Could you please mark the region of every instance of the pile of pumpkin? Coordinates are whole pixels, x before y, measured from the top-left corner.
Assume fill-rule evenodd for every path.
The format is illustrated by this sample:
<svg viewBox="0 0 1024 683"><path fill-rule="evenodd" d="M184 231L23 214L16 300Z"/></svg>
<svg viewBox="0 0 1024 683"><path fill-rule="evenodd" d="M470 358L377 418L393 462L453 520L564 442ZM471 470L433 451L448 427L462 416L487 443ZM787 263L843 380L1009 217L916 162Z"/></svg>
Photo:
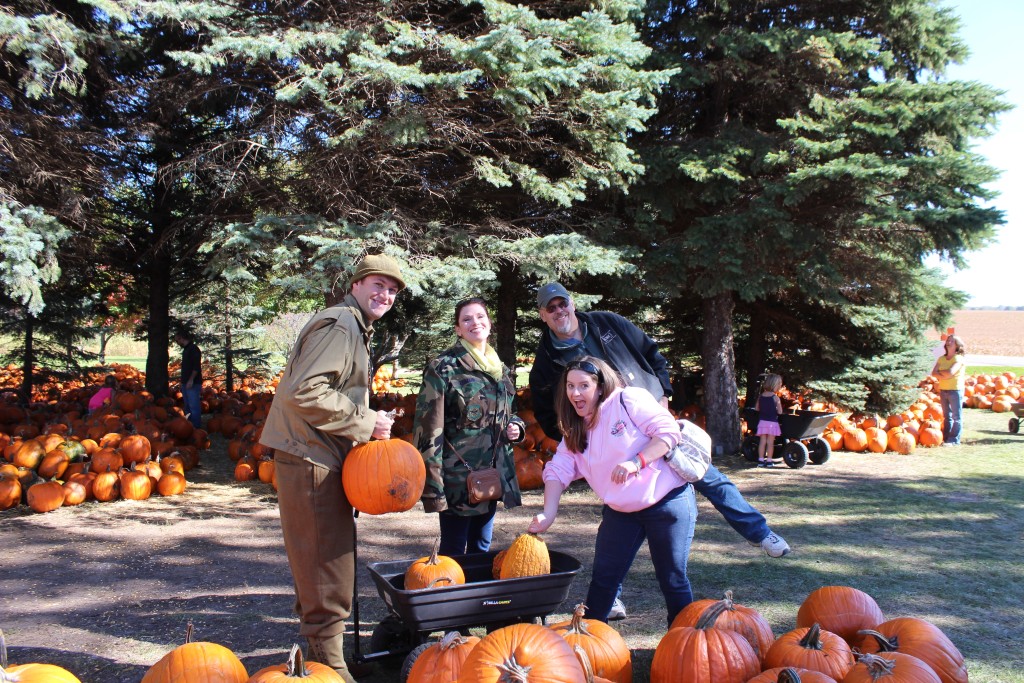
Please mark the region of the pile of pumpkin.
<svg viewBox="0 0 1024 683"><path fill-rule="evenodd" d="M1024 392L1024 377L1018 377L1015 373L1007 371L997 375L982 374L972 375L965 377L964 404L967 408L978 409L989 409L995 412L1011 412L1013 404L1019 402L1021 396ZM931 391L937 392L937 380L933 377L929 377L924 381Z"/></svg>
<svg viewBox="0 0 1024 683"><path fill-rule="evenodd" d="M735 603L728 592L723 600L697 600L679 614L655 650L649 679L656 683L968 683L962 654L940 629L926 621L909 616L886 621L872 597L850 587L835 586L818 589L809 595L797 613L797 628L776 639L766 620L755 610ZM499 629L481 638L450 633L416 653L406 682L412 683L441 680L462 683L499 680L632 683L631 652L620 634L606 623L583 618L585 607L579 604L570 620L549 627L533 624L518 624Z"/></svg>
<svg viewBox="0 0 1024 683"><path fill-rule="evenodd" d="M0 445L3 449L3 462L0 466L0 509L9 509L23 502L36 512L45 512L94 500L104 502L120 499L143 500L155 492L168 497L183 492L186 486L185 473L199 463L199 452L210 446L206 431L192 427L172 398L154 399L132 380L124 380L110 404L89 415L85 415L86 392L71 391L52 405L35 405L26 410L11 404L0 405Z"/></svg>

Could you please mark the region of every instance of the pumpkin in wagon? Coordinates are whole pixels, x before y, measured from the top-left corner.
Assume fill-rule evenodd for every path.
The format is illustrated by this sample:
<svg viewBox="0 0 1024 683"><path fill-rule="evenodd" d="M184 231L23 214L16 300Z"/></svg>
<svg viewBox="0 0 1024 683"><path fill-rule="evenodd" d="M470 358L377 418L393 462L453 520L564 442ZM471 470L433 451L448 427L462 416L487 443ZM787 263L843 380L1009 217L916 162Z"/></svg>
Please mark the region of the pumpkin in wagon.
<svg viewBox="0 0 1024 683"><path fill-rule="evenodd" d="M404 585L406 590L415 590L431 588L440 583L448 586L453 585L464 584L466 580L463 569L454 559L439 554L440 537L438 537L429 556L417 559L409 567L406 572Z"/></svg>
<svg viewBox="0 0 1024 683"><path fill-rule="evenodd" d="M518 536L506 551L502 559L500 569L500 580L550 574L551 570L550 554L545 542L537 534L525 533Z"/></svg>

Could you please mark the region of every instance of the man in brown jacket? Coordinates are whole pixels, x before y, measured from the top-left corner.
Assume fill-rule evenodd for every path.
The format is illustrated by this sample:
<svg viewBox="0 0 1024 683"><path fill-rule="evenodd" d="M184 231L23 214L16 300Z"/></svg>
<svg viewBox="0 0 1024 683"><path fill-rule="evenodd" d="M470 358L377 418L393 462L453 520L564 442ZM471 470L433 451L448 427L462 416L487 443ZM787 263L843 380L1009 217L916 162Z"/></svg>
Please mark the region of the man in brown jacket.
<svg viewBox="0 0 1024 683"><path fill-rule="evenodd" d="M355 573L353 510L343 490L341 473L344 455L357 443L389 438L393 420L386 412L369 410L370 355L369 346L373 323L390 310L398 294L405 286L398 263L386 255L368 255L357 265L344 301L318 313L304 326L291 352L262 433L261 443L275 450L280 515L287 556L293 576L301 633L308 641L308 659L331 666L347 681L354 681L343 657L342 638L352 605Z"/></svg>

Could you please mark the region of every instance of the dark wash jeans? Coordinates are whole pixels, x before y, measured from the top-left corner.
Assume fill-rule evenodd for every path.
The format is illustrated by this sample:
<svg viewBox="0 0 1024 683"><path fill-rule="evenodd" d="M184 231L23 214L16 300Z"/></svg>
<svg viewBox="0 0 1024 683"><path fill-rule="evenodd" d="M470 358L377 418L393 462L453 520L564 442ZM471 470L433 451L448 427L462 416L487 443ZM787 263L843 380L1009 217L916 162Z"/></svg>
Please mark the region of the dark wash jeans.
<svg viewBox="0 0 1024 683"><path fill-rule="evenodd" d="M646 540L659 584L665 599L669 625L681 610L693 600L692 590L687 576L687 564L697 513L695 497L691 486L685 485L672 491L661 500L647 508L634 512L618 512L605 505L597 535L591 582L586 600L587 610L586 617L606 621L621 584L642 544Z"/></svg>
<svg viewBox="0 0 1024 683"><path fill-rule="evenodd" d="M712 464L703 479L693 484L694 489L707 498L724 518L730 526L751 543L758 544L769 535L770 531L765 517L755 508L747 502L733 482Z"/></svg>
<svg viewBox="0 0 1024 683"><path fill-rule="evenodd" d="M480 553L487 552L491 544L496 504L492 502L489 512L482 515L460 516L449 510L444 511L439 513L439 519L441 538L439 553L447 556Z"/></svg>

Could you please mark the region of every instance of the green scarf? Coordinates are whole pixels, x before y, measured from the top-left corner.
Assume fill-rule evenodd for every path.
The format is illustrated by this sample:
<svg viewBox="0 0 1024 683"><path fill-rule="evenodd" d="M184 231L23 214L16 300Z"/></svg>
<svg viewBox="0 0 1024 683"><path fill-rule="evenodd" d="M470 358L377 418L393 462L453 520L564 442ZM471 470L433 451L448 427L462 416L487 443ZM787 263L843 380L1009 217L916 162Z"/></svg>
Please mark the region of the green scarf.
<svg viewBox="0 0 1024 683"><path fill-rule="evenodd" d="M497 381L500 381L503 375L503 365L496 352L488 343L486 346L485 352L482 354L472 345L464 339L460 338L461 344L469 353L480 370L488 374Z"/></svg>

